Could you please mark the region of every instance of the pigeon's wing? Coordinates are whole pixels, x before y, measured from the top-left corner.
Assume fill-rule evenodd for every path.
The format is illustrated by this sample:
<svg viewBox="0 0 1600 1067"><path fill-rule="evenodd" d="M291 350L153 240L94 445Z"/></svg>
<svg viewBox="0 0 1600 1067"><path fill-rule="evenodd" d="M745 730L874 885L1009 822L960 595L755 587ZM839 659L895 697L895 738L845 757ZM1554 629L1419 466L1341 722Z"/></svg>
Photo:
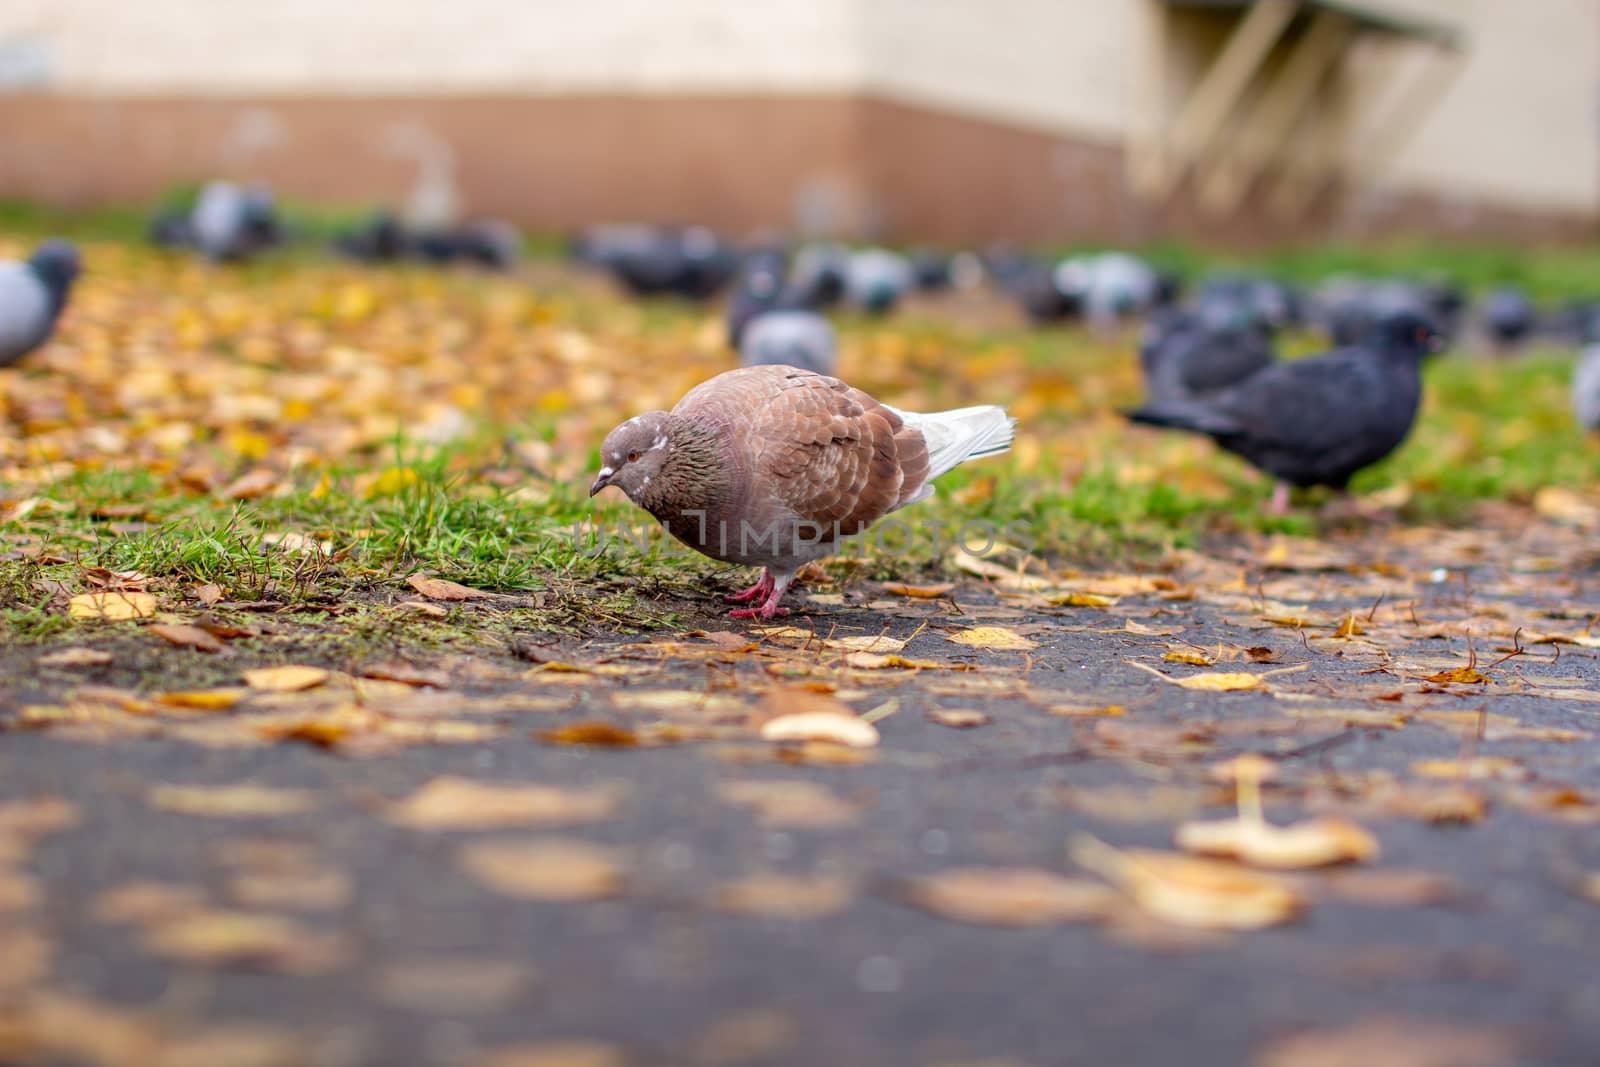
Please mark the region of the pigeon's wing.
<svg viewBox="0 0 1600 1067"><path fill-rule="evenodd" d="M1179 373L1184 391L1193 394L1202 394L1224 389L1243 381L1271 364L1274 358L1269 344L1264 336L1252 329L1210 330L1202 334L1183 356Z"/></svg>
<svg viewBox="0 0 1600 1067"><path fill-rule="evenodd" d="M1337 350L1320 356L1272 365L1216 397L1211 406L1239 428L1240 434L1263 446L1279 445L1307 453L1335 449L1363 432L1370 413L1382 405L1385 383L1380 364L1368 354L1352 350Z"/></svg>
<svg viewBox="0 0 1600 1067"><path fill-rule="evenodd" d="M745 498L759 511L774 503L803 521L848 537L916 495L928 478L928 451L921 434L905 426L902 419L870 396L833 378L783 366L758 366L728 372L690 391L673 414L692 415L696 406L711 405L740 413L731 432L739 436L738 451L748 458L745 474L752 481Z"/></svg>
<svg viewBox="0 0 1600 1067"><path fill-rule="evenodd" d="M39 345L48 335L54 318L49 294L44 284L23 264L12 262L0 263L0 365L13 361Z"/></svg>

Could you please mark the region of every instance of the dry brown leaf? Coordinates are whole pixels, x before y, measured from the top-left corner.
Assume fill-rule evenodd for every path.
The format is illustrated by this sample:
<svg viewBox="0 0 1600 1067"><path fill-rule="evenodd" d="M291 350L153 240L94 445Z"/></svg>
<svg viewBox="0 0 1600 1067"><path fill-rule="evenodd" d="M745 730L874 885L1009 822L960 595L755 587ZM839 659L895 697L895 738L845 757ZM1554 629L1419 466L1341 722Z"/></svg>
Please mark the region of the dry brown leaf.
<svg viewBox="0 0 1600 1067"><path fill-rule="evenodd" d="M1433 683L1467 685L1483 685L1493 681L1488 676L1472 668L1466 667L1459 667L1427 676L1426 680Z"/></svg>
<svg viewBox="0 0 1600 1067"><path fill-rule="evenodd" d="M908 598L927 599L943 598L955 589L955 583L941 583L926 585L913 585L901 583L885 583L882 588L884 593Z"/></svg>
<svg viewBox="0 0 1600 1067"><path fill-rule="evenodd" d="M478 1055L467 1061L466 1067L624 1067L630 1061L620 1046L598 1041L582 1040L554 1040L529 1042L502 1047Z"/></svg>
<svg viewBox="0 0 1600 1067"><path fill-rule="evenodd" d="M766 722L761 728L761 739L776 742L829 742L855 748L869 748L877 746L881 738L876 727L853 714L819 711L781 715Z"/></svg>
<svg viewBox="0 0 1600 1067"><path fill-rule="evenodd" d="M450 684L450 677L442 671L423 669L401 661L390 661L365 665L361 671L363 678L392 682L417 688L448 688Z"/></svg>
<svg viewBox="0 0 1600 1067"><path fill-rule="evenodd" d="M1188 665L1206 667L1216 665L1216 658L1197 651L1184 649L1178 649L1164 653L1163 660L1169 662L1183 663Z"/></svg>
<svg viewBox="0 0 1600 1067"><path fill-rule="evenodd" d="M315 795L305 790L276 788L246 783L220 786L182 785L160 785L152 788L146 795L147 802L156 809L188 815L228 818L259 817L278 817L300 814L314 809Z"/></svg>
<svg viewBox="0 0 1600 1067"><path fill-rule="evenodd" d="M923 670L953 670L960 671L973 669L971 665L959 663L945 663L936 661L909 658L898 655L885 655L869 652L849 652L844 658L845 664L850 667L865 670L896 669Z"/></svg>
<svg viewBox="0 0 1600 1067"><path fill-rule="evenodd" d="M467 873L487 888L519 900L566 901L602 899L619 895L626 888L626 871L616 851L579 840L546 838L542 839L477 842L466 846L459 853L461 864Z"/></svg>
<svg viewBox="0 0 1600 1067"><path fill-rule="evenodd" d="M1119 851L1091 837L1079 836L1070 848L1073 860L1121 886L1142 909L1165 921L1204 929L1253 930L1281 924L1298 917L1304 901L1288 884L1276 878L1225 862L1151 850Z"/></svg>
<svg viewBox="0 0 1600 1067"><path fill-rule="evenodd" d="M775 1061L802 1037L801 1024L789 1013L774 1008L759 1008L720 1019L711 1026L695 1045L691 1058L693 1062L715 1067Z"/></svg>
<svg viewBox="0 0 1600 1067"><path fill-rule="evenodd" d="M1518 1061L1519 1044L1510 1035L1460 1020L1439 1021L1394 1017L1376 1017L1334 1028L1317 1029L1272 1042L1256 1060L1256 1067L1475 1067L1501 1067Z"/></svg>
<svg viewBox="0 0 1600 1067"><path fill-rule="evenodd" d="M242 674L246 685L253 689L277 692L296 692L310 689L323 685L331 676L331 672L322 668L300 665L285 665L247 670Z"/></svg>
<svg viewBox="0 0 1600 1067"><path fill-rule="evenodd" d="M236 876L229 882L229 893L243 907L277 910L306 911L334 910L345 906L353 895L349 877L338 871L314 868L299 868L287 871L249 871Z"/></svg>
<svg viewBox="0 0 1600 1067"><path fill-rule="evenodd" d="M30 877L19 873L9 873L4 867L0 867L0 918L9 912L25 911L36 905L42 897L38 883Z"/></svg>
<svg viewBox="0 0 1600 1067"><path fill-rule="evenodd" d="M599 721L587 721L568 724L553 730L538 733L539 740L555 745L588 746L621 748L639 745L639 736L634 732L610 723Z"/></svg>
<svg viewBox="0 0 1600 1067"><path fill-rule="evenodd" d="M530 987L531 974L518 964L468 957L449 957L417 958L387 965L378 972L374 982L374 995L389 1004L413 1012L448 1015L497 1011L507 1006Z"/></svg>
<svg viewBox="0 0 1600 1067"><path fill-rule="evenodd" d="M322 973L337 967L344 956L339 943L325 936L313 933L289 919L263 914L219 910L190 913L157 923L148 930L144 939L145 947L156 954L190 964L261 969L300 975Z"/></svg>
<svg viewBox="0 0 1600 1067"><path fill-rule="evenodd" d="M1455 780L1484 780L1488 779L1521 780L1527 776L1527 771L1517 760L1504 757L1485 757L1481 756L1459 760L1436 759L1418 761L1412 764L1411 771L1420 777Z"/></svg>
<svg viewBox="0 0 1600 1067"><path fill-rule="evenodd" d="M1226 820L1190 822L1178 826L1175 840L1179 847L1198 854L1230 857L1255 866L1282 869L1313 868L1348 862L1365 862L1378 856L1378 841L1363 828L1345 820L1330 818L1312 820L1281 826L1250 818L1235 818Z"/></svg>
<svg viewBox="0 0 1600 1067"><path fill-rule="evenodd" d="M256 468L240 476L217 491L219 497L239 500L256 498L272 492L279 483L278 475L270 469Z"/></svg>
<svg viewBox="0 0 1600 1067"><path fill-rule="evenodd" d="M213 583L207 583L193 588L190 593L203 605L209 607L221 601L226 594L220 585Z"/></svg>
<svg viewBox="0 0 1600 1067"><path fill-rule="evenodd" d="M1042 869L989 867L954 868L910 881L905 892L906 900L921 909L946 918L979 925L1022 927L1086 921L1104 917L1117 902L1117 892L1100 882L1069 878Z"/></svg>
<svg viewBox="0 0 1600 1067"><path fill-rule="evenodd" d="M301 1067L311 1057L296 1031L252 1023L233 1023L174 1033L163 1033L159 1056L151 1062L159 1067Z"/></svg>
<svg viewBox="0 0 1600 1067"><path fill-rule="evenodd" d="M115 925L128 924L140 925L172 919L202 909L206 898L203 888L195 885L134 880L104 891L95 898L91 913L96 922Z"/></svg>
<svg viewBox="0 0 1600 1067"><path fill-rule="evenodd" d="M1045 706L1043 710L1048 714L1064 717L1120 717L1126 715L1126 709L1120 705L1079 705L1058 703Z"/></svg>
<svg viewBox="0 0 1600 1067"><path fill-rule="evenodd" d="M807 878L776 874L759 874L723 883L714 890L712 899L716 908L730 913L799 920L820 918L842 912L851 902L853 889L849 881L835 877L819 877Z"/></svg>
<svg viewBox="0 0 1600 1067"><path fill-rule="evenodd" d="M1063 594L1059 594L1047 597L1046 602L1055 606L1081 607L1088 608L1106 608L1114 606L1118 603L1119 597L1083 592L1071 592Z"/></svg>
<svg viewBox="0 0 1600 1067"><path fill-rule="evenodd" d="M395 607L408 610L434 618L446 618L449 613L447 609L425 601L413 600L400 601Z"/></svg>
<svg viewBox="0 0 1600 1067"><path fill-rule="evenodd" d="M1540 515L1557 522L1577 526L1589 526L1600 525L1600 507L1570 489L1554 486L1545 486L1536 491L1533 501L1534 510Z"/></svg>
<svg viewBox="0 0 1600 1067"><path fill-rule="evenodd" d="M980 710L960 708L954 709L935 707L927 710L925 714L928 719L943 726L966 729L985 725L993 721L992 715Z"/></svg>
<svg viewBox="0 0 1600 1067"><path fill-rule="evenodd" d="M387 807L388 820L411 829L432 830L494 829L524 825L556 825L592 822L613 816L620 806L620 794L613 788L565 789L548 785L488 783L448 776L434 779L407 798Z"/></svg>
<svg viewBox="0 0 1600 1067"><path fill-rule="evenodd" d="M178 691L156 694L154 698L157 703L169 708L197 711L218 711L230 709L248 695L248 689L232 687L224 687L215 689L205 690Z"/></svg>
<svg viewBox="0 0 1600 1067"><path fill-rule="evenodd" d="M111 621L124 621L155 616L158 604L154 595L139 591L113 591L80 594L71 598L68 603L69 616L75 618L100 619Z"/></svg>
<svg viewBox="0 0 1600 1067"><path fill-rule="evenodd" d="M407 578L407 582L423 596L434 600L461 601L492 598L495 594L471 588L452 581L420 575L413 575Z"/></svg>
<svg viewBox="0 0 1600 1067"><path fill-rule="evenodd" d="M110 652L81 647L63 649L37 657L35 663L41 667L63 667L68 668L104 666L113 663L114 657Z"/></svg>
<svg viewBox="0 0 1600 1067"><path fill-rule="evenodd" d="M203 652L214 653L223 651L225 646L213 635L207 631L198 627L180 624L155 624L148 627L149 632L175 646L188 648Z"/></svg>
<svg viewBox="0 0 1600 1067"><path fill-rule="evenodd" d="M1005 627L993 626L980 626L945 635L948 641L977 649L1007 651L1027 651L1038 648L1037 643Z"/></svg>
<svg viewBox="0 0 1600 1067"><path fill-rule="evenodd" d="M772 690L759 705L756 714L766 720L761 727L761 738L770 741L825 741L858 748L876 747L880 739L877 728L857 715L849 706L838 700L800 687L789 686Z"/></svg>
<svg viewBox="0 0 1600 1067"><path fill-rule="evenodd" d="M821 784L803 780L737 780L718 783L716 791L722 801L752 809L764 826L788 828L827 828L848 825L856 821L860 813L858 806L841 798Z"/></svg>

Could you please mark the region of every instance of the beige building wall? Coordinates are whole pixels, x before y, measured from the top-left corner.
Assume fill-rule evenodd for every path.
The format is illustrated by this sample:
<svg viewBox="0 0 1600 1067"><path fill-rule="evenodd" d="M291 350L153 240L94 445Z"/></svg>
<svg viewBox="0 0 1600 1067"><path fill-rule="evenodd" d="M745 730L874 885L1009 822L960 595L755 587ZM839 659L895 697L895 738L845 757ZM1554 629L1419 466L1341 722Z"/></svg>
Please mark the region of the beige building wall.
<svg viewBox="0 0 1600 1067"><path fill-rule="evenodd" d="M1185 215L1139 202L1123 180L1122 152L1143 120L1150 0L348 0L274 0L0 0L0 111L30 117L24 94L43 91L75 128L58 136L91 157L133 152L134 170L96 183L78 166L61 186L65 198L140 195L191 172L161 177L162 153L189 170L265 165L293 191L344 197L374 174L395 174L381 195L392 195L406 168L386 160L413 140L457 145L461 178L501 210L516 203L515 175L487 171L536 164L563 183L615 153L621 166L635 168L618 136L684 153L674 172L670 214L691 211L701 184L737 198L733 152L750 173L742 220L769 213L765 204L831 197L859 203L858 217L893 219L898 186L944 164L968 171L928 185L909 219L936 214L936 196L981 196L985 186L1037 200L1021 229L1070 234L1099 219L1101 237L1152 233ZM1459 24L1467 49L1459 76L1400 148L1326 220L1384 224L1418 193L1442 208L1446 227L1470 228L1491 212L1600 218L1600 0L1360 0L1363 4ZM1384 76L1406 63L1369 46L1344 81L1353 105L1349 158L1362 159L1371 138L1361 119L1407 93ZM40 118L26 134L29 158L0 164L0 196L51 191L51 127ZM605 198L578 185L547 190L545 212L629 201L622 178L610 175ZM1172 86L1204 59L1203 41L1169 56ZM324 158L340 142L368 158L342 173ZM753 186L788 177L793 188L770 197ZM515 137L560 139L541 149L505 143ZM108 102L127 118L124 130L110 130Z"/></svg>
<svg viewBox="0 0 1600 1067"><path fill-rule="evenodd" d="M1464 26L1466 54L1458 76L1377 180L1390 186L1427 190L1465 202L1478 198L1535 209L1595 213L1600 182L1600 3L1595 0L1410 0L1405 6ZM1374 75L1404 63L1372 57L1367 65ZM1381 93L1381 87L1369 91L1365 103Z"/></svg>
<svg viewBox="0 0 1600 1067"><path fill-rule="evenodd" d="M269 0L6 0L0 7L0 38L34 43L41 49L50 72L48 87L62 92L128 95L371 94L750 90L835 92L855 89L863 82L865 57L859 0L360 0Z"/></svg>

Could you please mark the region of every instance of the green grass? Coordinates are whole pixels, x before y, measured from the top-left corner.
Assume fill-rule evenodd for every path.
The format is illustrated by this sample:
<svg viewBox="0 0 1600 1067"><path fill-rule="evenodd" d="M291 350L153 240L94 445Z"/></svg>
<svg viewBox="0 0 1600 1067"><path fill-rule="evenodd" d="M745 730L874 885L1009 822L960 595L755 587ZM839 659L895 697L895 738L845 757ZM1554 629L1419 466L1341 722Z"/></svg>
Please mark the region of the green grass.
<svg viewBox="0 0 1600 1067"><path fill-rule="evenodd" d="M235 504L183 485L169 473L108 459L68 471L38 492L59 506L0 529L46 560L0 559L0 625L20 640L47 639L76 625L38 611L58 589L83 590L85 567L140 571L174 603L195 586L216 583L231 601L265 601L309 608L354 604L340 626L354 654L410 631L386 606L415 595L404 579L419 572L516 597L522 625L559 632L672 624L680 607L743 577L663 540L594 542L582 535L592 523L614 530L650 524L646 516L609 495L591 501L580 482L551 482L515 461L508 439L587 443L586 470L595 467L600 426L562 435L564 408L550 407L505 424L480 419L466 438L443 448L396 439L294 471L274 494ZM974 464L943 479L936 499L904 514L912 537L868 538L863 562L841 565L841 577L913 579L939 575L952 533L966 526L1066 564L1155 560L1169 550L1253 533L1317 534L1316 493L1286 518L1264 514L1270 482L1202 441L1129 428L1106 414L1139 398L1130 337L1113 342L1068 329L1029 330L1000 316L982 325L930 315L881 321L847 317L840 324L864 386L891 400L910 394L929 404L967 403L974 389L1025 406L1023 445L1032 437L1035 455ZM1391 459L1357 476L1357 494L1403 485L1412 491L1401 515L1413 521L1466 523L1479 500L1528 501L1544 485L1588 489L1600 482L1600 450L1577 431L1566 408L1570 353L1551 351L1500 362L1452 354L1429 364L1424 411L1412 439ZM1445 268L1474 287L1521 279L1547 300L1600 288L1600 254L1579 250L1524 252L1503 248L1407 244L1382 247L1291 249L1252 259L1307 280L1335 270L1423 274ZM573 288L540 292L540 312L646 360L702 333L711 312L668 301L633 304ZM435 286L422 275L364 273L351 267L340 277L381 288L388 299L483 313L516 282L470 277ZM0 204L0 231L19 236L56 230L101 239L138 241L144 214L112 211L84 217ZM277 292L274 305L305 309L307 259L290 257L224 276L245 292ZM212 348L241 365L272 363L213 323ZM1166 248L1156 256L1195 273L1226 259L1190 248ZM328 551L287 552L263 542L283 533L327 543ZM219 437L204 437L217 469L239 473L241 461ZM471 641L476 634L452 615L437 626L451 641ZM996 378L954 374L968 360L989 361ZM313 306L310 312L336 338L344 324ZM1291 338L1291 352L1315 348L1310 338ZM358 214L329 212L329 226Z"/></svg>

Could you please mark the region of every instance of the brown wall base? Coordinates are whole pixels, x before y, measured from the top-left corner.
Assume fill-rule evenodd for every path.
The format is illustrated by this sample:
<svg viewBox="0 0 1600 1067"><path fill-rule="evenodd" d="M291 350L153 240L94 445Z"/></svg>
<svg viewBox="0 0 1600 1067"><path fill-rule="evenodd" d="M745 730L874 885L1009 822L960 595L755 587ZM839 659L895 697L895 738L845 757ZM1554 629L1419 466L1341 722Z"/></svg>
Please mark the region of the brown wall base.
<svg viewBox="0 0 1600 1067"><path fill-rule="evenodd" d="M852 97L575 95L351 98L175 99L0 96L0 195L71 208L147 202L175 183L220 176L266 180L290 198L352 204L400 203L416 178L416 163L393 148L397 137L422 133L453 148L460 201L474 214L502 215L534 230L558 231L597 221L703 222L734 233L773 228L956 242L1142 241L1175 235L1244 245L1295 238L1406 232L1571 241L1593 239L1596 221L1409 196L1351 206L1328 194L1294 225L1271 222L1248 210L1229 221L1206 218L1183 193L1169 206L1154 209L1136 199L1125 180L1120 146L878 100Z"/></svg>

